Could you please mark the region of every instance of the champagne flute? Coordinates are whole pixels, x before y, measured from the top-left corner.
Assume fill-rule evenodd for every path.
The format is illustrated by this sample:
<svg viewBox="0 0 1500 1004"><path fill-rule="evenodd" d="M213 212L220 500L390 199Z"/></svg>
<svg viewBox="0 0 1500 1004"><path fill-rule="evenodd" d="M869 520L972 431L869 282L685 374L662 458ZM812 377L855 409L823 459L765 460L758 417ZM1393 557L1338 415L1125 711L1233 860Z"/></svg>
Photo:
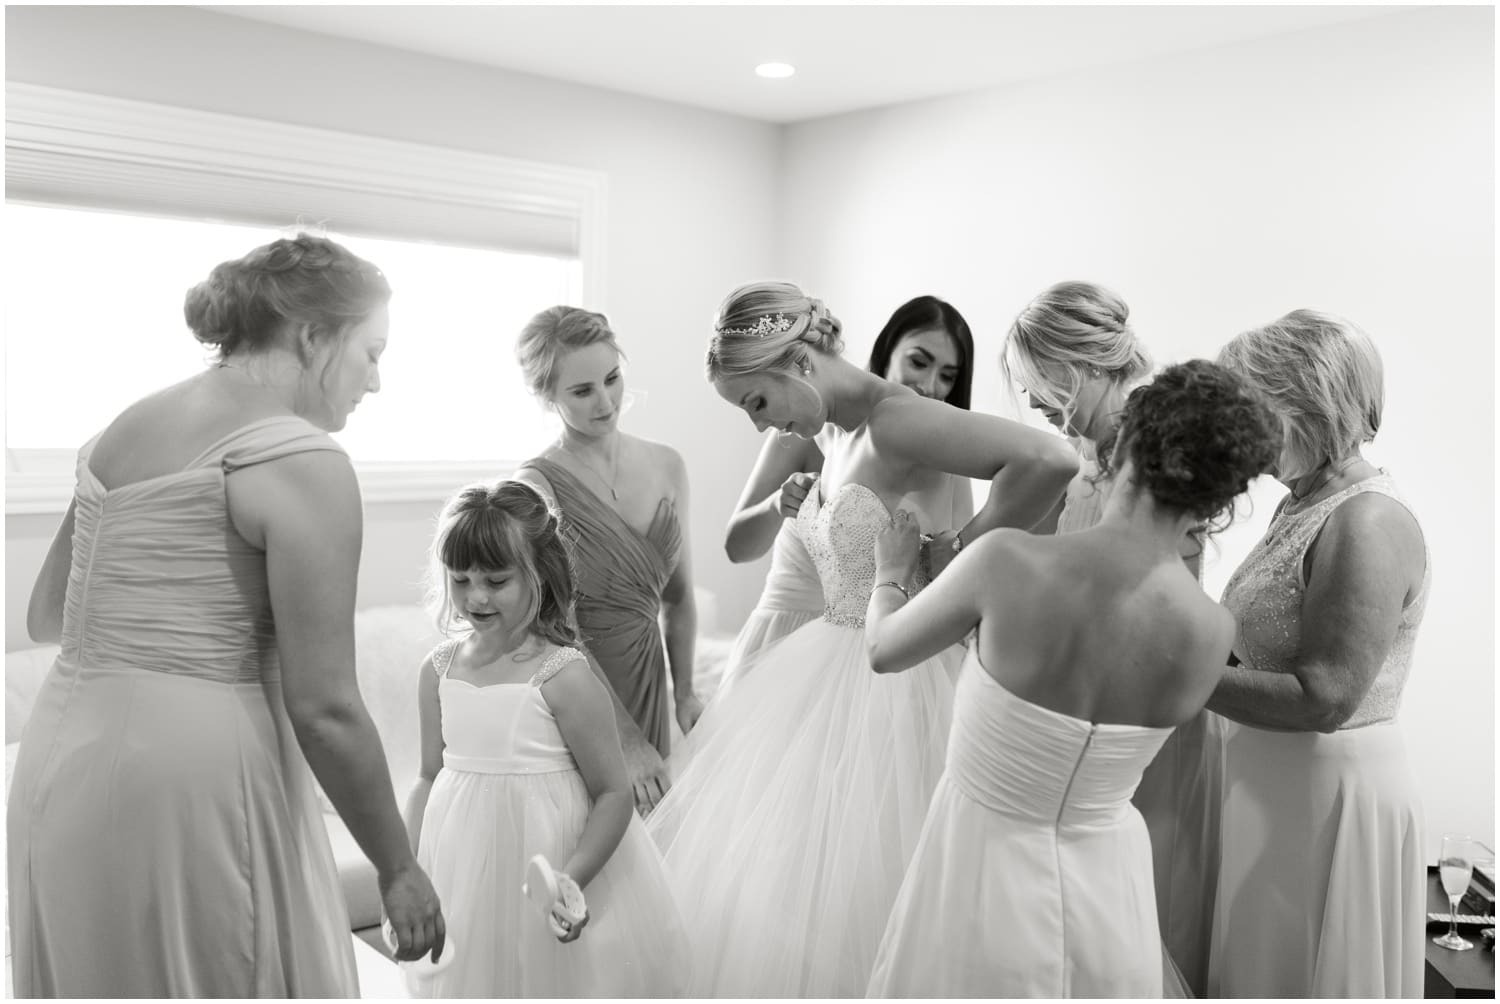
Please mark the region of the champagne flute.
<svg viewBox="0 0 1500 1004"><path fill-rule="evenodd" d="M1471 949L1474 944L1458 935L1456 917L1459 900L1468 889L1473 870L1474 850L1471 840L1466 836L1445 834L1442 840L1440 858L1438 863L1441 883L1450 901L1450 927L1447 933L1432 939L1435 944L1451 950L1460 951Z"/></svg>

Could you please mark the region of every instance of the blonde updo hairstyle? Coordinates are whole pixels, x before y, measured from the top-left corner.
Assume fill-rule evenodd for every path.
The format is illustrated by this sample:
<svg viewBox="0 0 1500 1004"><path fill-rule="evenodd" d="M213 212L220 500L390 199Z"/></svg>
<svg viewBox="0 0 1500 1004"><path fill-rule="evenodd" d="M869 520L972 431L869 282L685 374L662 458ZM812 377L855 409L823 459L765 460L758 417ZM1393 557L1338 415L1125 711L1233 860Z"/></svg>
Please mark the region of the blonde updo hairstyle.
<svg viewBox="0 0 1500 1004"><path fill-rule="evenodd" d="M1384 400L1382 359L1369 334L1342 317L1309 309L1298 309L1264 326L1239 334L1220 351L1217 362L1239 375L1266 398L1281 420L1284 436L1276 475L1284 481L1296 480L1355 453L1362 444L1373 441L1381 425Z"/></svg>
<svg viewBox="0 0 1500 1004"><path fill-rule="evenodd" d="M535 315L523 328L517 340L516 355L528 389L541 400L550 401L553 393L558 362L567 353L596 344L606 343L624 358L606 315L576 307L560 305L548 308Z"/></svg>
<svg viewBox="0 0 1500 1004"><path fill-rule="evenodd" d="M1081 390L1088 381L1102 375L1122 389L1148 375L1154 363L1128 323L1129 308L1119 295L1092 282L1066 281L1048 288L1029 303L1011 324L1002 353L1002 368L1012 388L1018 382L1033 398L1063 413L1065 429L1070 426Z"/></svg>
<svg viewBox="0 0 1500 1004"><path fill-rule="evenodd" d="M752 375L770 370L808 370L810 349L833 356L842 352L841 323L820 300L807 296L798 286L787 282L759 282L739 286L724 298L718 310L705 364L709 381Z"/></svg>
<svg viewBox="0 0 1500 1004"><path fill-rule="evenodd" d="M199 341L216 349L220 362L238 352L260 352L271 346L288 325L308 325L312 338L342 341L351 328L361 323L390 300L391 290L381 270L332 240L304 233L259 247L239 259L223 262L185 295L184 314L187 325Z"/></svg>

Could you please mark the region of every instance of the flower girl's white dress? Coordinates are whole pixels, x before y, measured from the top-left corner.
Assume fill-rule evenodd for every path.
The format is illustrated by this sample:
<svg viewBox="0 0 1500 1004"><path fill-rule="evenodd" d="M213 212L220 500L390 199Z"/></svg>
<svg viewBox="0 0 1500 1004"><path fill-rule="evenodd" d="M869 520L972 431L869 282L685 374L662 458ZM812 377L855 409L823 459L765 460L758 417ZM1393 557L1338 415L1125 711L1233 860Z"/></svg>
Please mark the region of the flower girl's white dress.
<svg viewBox="0 0 1500 1004"><path fill-rule="evenodd" d="M446 924L457 945L452 965L428 976L409 969L407 981L413 997L659 997L679 995L687 973L686 942L657 851L635 814L611 858L584 890L590 918L579 939L564 945L555 938L540 911L520 893L526 866L532 855L543 854L560 870L576 847L592 804L587 789L540 685L582 654L573 648L557 649L529 683L477 686L447 676L457 641L448 641L434 651L445 743L444 764L434 783L424 815L418 857L441 898Z"/></svg>
<svg viewBox="0 0 1500 1004"><path fill-rule="evenodd" d="M798 511L798 528L819 573L826 604L824 615L764 650L723 698L713 702L678 754L688 763L648 822L678 894L694 955L691 996L863 996L882 932L942 769L952 707L953 681L963 651L956 647L901 674L873 674L865 654L863 619L874 581L874 541L891 516L881 498L864 485L849 482L824 498L821 484Z"/></svg>

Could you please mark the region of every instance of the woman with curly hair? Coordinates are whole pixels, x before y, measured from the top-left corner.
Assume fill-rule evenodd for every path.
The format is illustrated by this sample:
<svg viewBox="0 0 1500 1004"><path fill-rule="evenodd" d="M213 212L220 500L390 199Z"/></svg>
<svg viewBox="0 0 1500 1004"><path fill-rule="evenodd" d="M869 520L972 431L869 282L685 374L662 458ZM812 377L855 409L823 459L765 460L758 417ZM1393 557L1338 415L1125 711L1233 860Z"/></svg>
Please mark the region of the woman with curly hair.
<svg viewBox="0 0 1500 1004"><path fill-rule="evenodd" d="M905 670L977 631L957 683L947 763L885 932L868 990L872 997L1160 997L1164 989L1156 920L1151 840L1129 796L1173 729L1197 716L1221 675L1236 631L1233 617L1205 595L1177 552L1187 530L1219 515L1275 458L1280 429L1268 408L1228 371L1200 359L1172 367L1128 397L1114 454L1101 450L1104 474L1118 466L1101 518L1093 528L1053 537L999 529L975 540L927 589L907 599L918 568L918 533L910 514L900 510L876 540L876 587L868 600L865 641L873 670L882 674Z"/></svg>
<svg viewBox="0 0 1500 1004"><path fill-rule="evenodd" d="M1095 460L1099 444L1113 437L1129 392L1150 377L1153 366L1150 355L1130 324L1128 306L1118 294L1094 283L1068 280L1048 288L1031 301L1012 323L1002 355L1002 368L1024 391L1030 404L1074 443L1084 461L1061 506L1032 531L1069 533L1091 528L1101 519L1111 487ZM1202 996L1207 988L1211 920L1217 879L1224 723L1206 711L1176 729L1143 775L1132 800L1144 818L1152 841L1158 916L1163 942L1178 974L1195 995ZM1200 574L1201 528L1192 527L1179 542L1179 553L1194 575Z"/></svg>

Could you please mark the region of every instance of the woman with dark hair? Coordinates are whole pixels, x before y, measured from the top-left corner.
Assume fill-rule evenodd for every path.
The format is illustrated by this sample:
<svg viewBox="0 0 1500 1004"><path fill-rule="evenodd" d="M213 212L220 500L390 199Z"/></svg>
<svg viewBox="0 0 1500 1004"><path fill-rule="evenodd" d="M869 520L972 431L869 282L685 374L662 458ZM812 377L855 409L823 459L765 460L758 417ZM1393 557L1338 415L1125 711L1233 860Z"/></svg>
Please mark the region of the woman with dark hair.
<svg viewBox="0 0 1500 1004"><path fill-rule="evenodd" d="M768 434L727 529L725 547L731 561L741 563L758 559L770 548L773 556L761 597L738 635L719 686L721 693L734 683L750 657L769 644L816 618L823 610L823 596L816 571L798 534L795 516L823 466L826 450L840 431L832 423L811 440L776 432ZM956 308L935 296L921 294L895 309L875 340L867 370L915 390L919 395L969 410L974 368L974 344L969 325ZM961 527L973 517L973 495L964 478L952 477L952 527Z"/></svg>
<svg viewBox="0 0 1500 1004"><path fill-rule="evenodd" d="M1232 616L1205 595L1177 553L1186 531L1223 512L1274 459L1280 430L1268 407L1233 374L1204 360L1174 366L1128 396L1115 455L1100 458L1119 469L1096 526L1061 536L998 529L976 539L927 589L907 598L918 577L917 533L911 514L899 510L876 539L876 587L868 598L865 644L876 673L904 671L975 633L958 681L946 765L884 935L868 990L870 997L1161 997L1164 992L1150 837L1129 796L1174 728L1196 717L1219 680L1236 630Z"/></svg>
<svg viewBox="0 0 1500 1004"><path fill-rule="evenodd" d="M185 320L199 342L218 350L218 364L132 404L78 453L76 492L31 594L27 629L35 640L62 642L22 737L8 808L9 903L14 985L18 997L358 997L349 921L318 804L314 775L378 873L383 904L404 961L441 951L445 932L436 894L407 841L379 737L362 701L356 678L353 617L362 525L360 491L349 458L327 433L340 430L364 395L380 390L379 363L388 338L390 289L380 270L330 240L299 234L219 265L186 295Z"/></svg>

